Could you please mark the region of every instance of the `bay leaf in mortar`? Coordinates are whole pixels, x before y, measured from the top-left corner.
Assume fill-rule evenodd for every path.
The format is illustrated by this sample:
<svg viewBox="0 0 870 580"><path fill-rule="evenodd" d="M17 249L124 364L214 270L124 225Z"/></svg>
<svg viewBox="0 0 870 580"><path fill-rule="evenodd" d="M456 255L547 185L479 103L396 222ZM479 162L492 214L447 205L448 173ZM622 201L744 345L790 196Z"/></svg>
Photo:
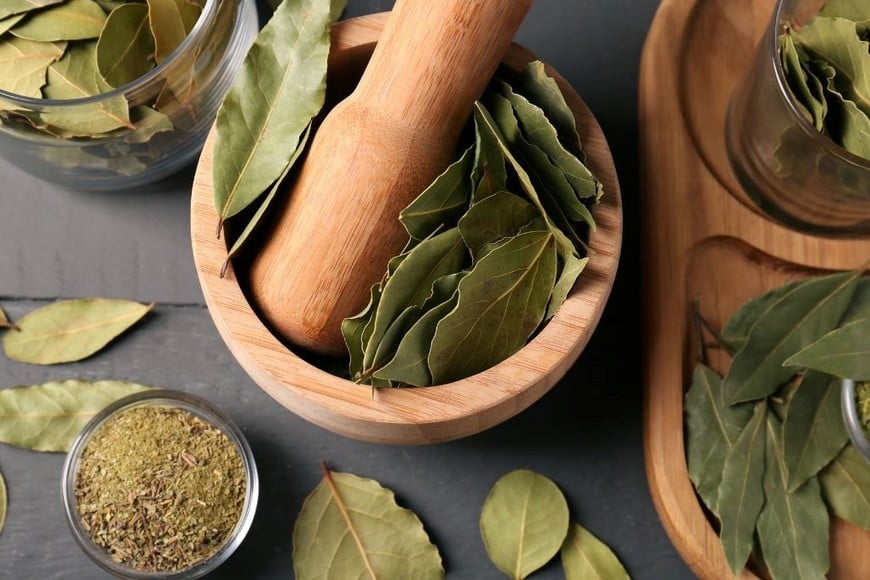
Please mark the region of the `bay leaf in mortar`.
<svg viewBox="0 0 870 580"><path fill-rule="evenodd" d="M481 120L477 111L474 116L475 138L475 145L474 166L471 177L472 183L472 190L471 203L474 204L499 191L504 191L507 186L507 176L505 160L500 147L494 134L481 126Z"/></svg>
<svg viewBox="0 0 870 580"><path fill-rule="evenodd" d="M341 577L354 578L410 578L424 580L436 580L444 577L444 571L438 549L430 540L419 518L413 512L398 505L393 492L371 479L362 478L348 473L330 472L324 465L324 478L305 500L293 529L293 564L295 576L298 580L320 579L330 570L338 570Z"/></svg>
<svg viewBox="0 0 870 580"><path fill-rule="evenodd" d="M49 43L36 42L17 38L9 38L0 43L0 89L16 94L33 98L42 98L41 88L46 84L47 72L50 65L62 57L64 53L64 47Z"/></svg>
<svg viewBox="0 0 870 580"><path fill-rule="evenodd" d="M11 15L24 13L41 8L61 3L66 0L4 0L0 5L0 18L5 18Z"/></svg>
<svg viewBox="0 0 870 580"><path fill-rule="evenodd" d="M542 475L526 469L520 469L502 476L492 487L484 503L480 518L480 530L487 553L494 564L509 577L517 580L525 578L543 566L559 552L569 531L569 509L563 494L552 480Z"/></svg>
<svg viewBox="0 0 870 580"><path fill-rule="evenodd" d="M420 306L412 305L406 308L398 315L384 332L377 344L368 343L367 348L373 349L375 353L371 357L371 361L363 370L363 378L375 375L378 370L394 357L402 339L423 314Z"/></svg>
<svg viewBox="0 0 870 580"><path fill-rule="evenodd" d="M546 319L552 318L562 306L567 299L581 273L584 271L589 261L589 257L579 258L573 254L568 254L562 257L564 261L560 270L547 308Z"/></svg>
<svg viewBox="0 0 870 580"><path fill-rule="evenodd" d="M368 338L365 334L366 327L371 327L371 322L374 317L380 297L381 289L380 284L373 284L370 290L370 300L364 310L355 316L347 318L342 321L341 330L349 355L349 375L353 379L363 371L364 346Z"/></svg>
<svg viewBox="0 0 870 580"><path fill-rule="evenodd" d="M567 580L588 580L592 579L609 580L629 580L629 575L614 553L608 546L589 531L575 522L572 522L560 553L564 572Z"/></svg>
<svg viewBox="0 0 870 580"><path fill-rule="evenodd" d="M784 365L811 368L840 378L850 378L857 381L870 381L870 333L870 318L865 318L845 325L825 335L785 361Z"/></svg>
<svg viewBox="0 0 870 580"><path fill-rule="evenodd" d="M154 58L157 64L161 64L177 48L190 32L201 14L201 8L197 5L186 0L147 0L147 12L149 16L150 26L154 41Z"/></svg>
<svg viewBox="0 0 870 580"><path fill-rule="evenodd" d="M136 79L148 72L154 65L152 58L155 49L154 38L151 34L148 7L141 4L132 3L121 5L110 13L97 43L96 51L97 67L104 80L113 87L119 87Z"/></svg>
<svg viewBox="0 0 870 580"><path fill-rule="evenodd" d="M776 288L752 299L742 305L729 319L722 331L720 336L738 352L745 344L748 339L752 329L760 317L773 305L803 282L792 282Z"/></svg>
<svg viewBox="0 0 870 580"><path fill-rule="evenodd" d="M541 109L557 131L559 140L565 148L579 159L585 163L586 157L581 145L577 130L575 117L555 79L547 74L545 65L540 61L532 61L523 70L515 87L531 102Z"/></svg>
<svg viewBox="0 0 870 580"><path fill-rule="evenodd" d="M864 529L870 530L870 466L857 449L849 443L842 451L819 475L824 497L832 513L839 517Z"/></svg>
<svg viewBox="0 0 870 580"><path fill-rule="evenodd" d="M139 384L116 381L94 381L67 380L38 385L7 388L0 390L0 443L43 452L66 452L85 424L98 412L117 399L150 388Z"/></svg>
<svg viewBox="0 0 870 580"><path fill-rule="evenodd" d="M63 3L28 15L22 22L11 30L11 34L23 39L45 42L78 40L98 38L102 30L107 17L101 6L93 0L68 0Z"/></svg>
<svg viewBox="0 0 870 580"><path fill-rule="evenodd" d="M130 301L94 298L57 301L23 316L18 323L19 330L5 333L3 340L6 355L13 360L34 364L56 364L77 361L93 355L145 316L154 306Z"/></svg>
<svg viewBox="0 0 870 580"><path fill-rule="evenodd" d="M501 191L481 200L469 208L467 212L459 219L458 227L464 241L475 259L479 258L482 250L486 245L501 239L513 237L519 234L521 228L540 215L537 209L525 199L506 191Z"/></svg>

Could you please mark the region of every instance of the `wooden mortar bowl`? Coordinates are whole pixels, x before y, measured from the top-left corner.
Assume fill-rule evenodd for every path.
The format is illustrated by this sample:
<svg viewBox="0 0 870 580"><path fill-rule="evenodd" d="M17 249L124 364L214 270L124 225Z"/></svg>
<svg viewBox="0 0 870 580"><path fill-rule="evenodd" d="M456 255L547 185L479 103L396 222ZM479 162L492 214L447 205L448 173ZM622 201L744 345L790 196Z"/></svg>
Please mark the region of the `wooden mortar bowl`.
<svg viewBox="0 0 870 580"><path fill-rule="evenodd" d="M339 378L303 360L272 333L253 310L231 266L223 279L219 274L227 254L226 240L215 238L218 216L213 206L212 157L214 130L209 136L198 164L192 191L191 225L193 254L203 294L218 331L237 360L257 384L282 405L307 420L336 433L371 442L401 444L426 444L456 439L485 430L517 414L535 402L564 376L586 345L601 316L615 278L621 245L622 225L621 196L612 157L602 130L585 104L561 76L551 69L547 70L558 82L575 115L589 166L605 185L605 196L593 213L599 226L589 237L590 263L562 308L534 339L519 352L485 372L445 385L419 388L373 389ZM349 76L357 79L379 36L386 18L386 12L339 22L333 28L329 70L337 85ZM534 55L513 43L502 63L519 71Z"/></svg>

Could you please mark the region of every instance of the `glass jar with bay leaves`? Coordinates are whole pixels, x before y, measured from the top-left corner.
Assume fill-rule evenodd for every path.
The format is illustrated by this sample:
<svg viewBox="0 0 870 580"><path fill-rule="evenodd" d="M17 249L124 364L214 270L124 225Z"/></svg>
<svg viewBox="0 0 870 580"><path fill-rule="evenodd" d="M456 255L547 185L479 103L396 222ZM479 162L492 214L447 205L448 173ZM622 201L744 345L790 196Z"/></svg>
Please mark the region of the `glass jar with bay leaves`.
<svg viewBox="0 0 870 580"><path fill-rule="evenodd" d="M841 390L841 409L844 421L851 440L866 461L870 462L870 383L857 383L850 379L843 379Z"/></svg>
<svg viewBox="0 0 870 580"><path fill-rule="evenodd" d="M0 54L10 58L0 60L0 154L24 171L75 189L110 190L143 185L168 175L187 165L199 153L217 110L257 31L257 15L254 0L175 0L162 8L176 5L177 10L149 9L150 4L106 2L91 0L58 0L0 19ZM92 27L60 25L84 10Z"/></svg>
<svg viewBox="0 0 870 580"><path fill-rule="evenodd" d="M771 23L757 49L757 53L744 81L732 97L726 124L726 137L731 164L746 192L764 213L797 230L832 236L870 235L870 62L870 3L841 0L778 0Z"/></svg>
<svg viewBox="0 0 870 580"><path fill-rule="evenodd" d="M70 529L84 552L103 569L118 577L140 579L188 579L202 577L226 561L242 542L253 521L259 494L258 477L253 455L240 429L225 415L201 398L171 390L148 390L122 398L99 413L84 428L73 443L64 465L61 493Z"/></svg>

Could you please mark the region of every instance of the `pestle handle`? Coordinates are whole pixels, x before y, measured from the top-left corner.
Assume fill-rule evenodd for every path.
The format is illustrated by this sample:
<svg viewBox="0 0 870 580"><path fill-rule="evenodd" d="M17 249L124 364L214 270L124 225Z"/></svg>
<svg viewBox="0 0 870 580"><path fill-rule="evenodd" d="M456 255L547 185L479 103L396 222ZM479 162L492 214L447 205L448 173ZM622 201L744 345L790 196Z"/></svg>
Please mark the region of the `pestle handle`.
<svg viewBox="0 0 870 580"><path fill-rule="evenodd" d="M294 343L325 354L341 354L345 349L340 330L341 320L359 312L369 300L369 287L381 279L388 260L402 251L407 236L396 216L456 158L456 143L477 99L482 94L533 0L398 0L357 89L329 113L314 137L310 151L250 271L252 299L273 329Z"/></svg>

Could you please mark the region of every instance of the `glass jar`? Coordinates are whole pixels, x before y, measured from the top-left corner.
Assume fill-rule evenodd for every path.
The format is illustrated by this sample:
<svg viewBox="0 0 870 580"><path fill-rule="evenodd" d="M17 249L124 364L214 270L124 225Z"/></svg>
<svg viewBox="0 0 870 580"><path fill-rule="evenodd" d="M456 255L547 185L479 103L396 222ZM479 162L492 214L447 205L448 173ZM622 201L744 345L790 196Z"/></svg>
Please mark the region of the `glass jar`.
<svg viewBox="0 0 870 580"><path fill-rule="evenodd" d="M841 389L841 409L845 425L850 438L853 444L866 461L870 462L870 443L864 430L859 412L857 407L856 392L856 386L855 382L849 379L843 379Z"/></svg>
<svg viewBox="0 0 870 580"><path fill-rule="evenodd" d="M189 34L169 57L149 72L128 84L103 94L79 99L57 100L31 98L0 91L0 154L21 169L39 177L76 189L105 190L139 186L169 175L188 164L198 155L218 109L258 30L257 13L254 0L206 0L199 18ZM125 107L131 117L119 121L116 128L105 131L105 122L96 133L94 121Z"/></svg>
<svg viewBox="0 0 870 580"><path fill-rule="evenodd" d="M153 389L139 392L120 399L104 409L88 422L74 442L65 460L61 482L61 493L66 517L73 535L84 552L100 567L117 577L141 580L186 580L199 578L213 571L228 559L243 541L253 522L259 497L259 480L253 454L240 429L224 414L202 398L177 391L161 389ZM75 491L79 460L91 437L108 420L120 413L144 406L168 407L186 411L218 429L229 438L241 456L246 478L246 494L239 521L220 549L206 560L183 570L173 573L144 572L116 562L111 558L107 551L93 542L78 513Z"/></svg>
<svg viewBox="0 0 870 580"><path fill-rule="evenodd" d="M772 21L758 47L754 61L745 79L732 97L726 124L727 147L732 166L746 191L762 211L789 227L805 232L833 236L858 236L870 234L870 161L849 152L818 131L806 117L788 85L779 54L779 36L786 30L810 21L822 4L819 0L778 0Z"/></svg>

